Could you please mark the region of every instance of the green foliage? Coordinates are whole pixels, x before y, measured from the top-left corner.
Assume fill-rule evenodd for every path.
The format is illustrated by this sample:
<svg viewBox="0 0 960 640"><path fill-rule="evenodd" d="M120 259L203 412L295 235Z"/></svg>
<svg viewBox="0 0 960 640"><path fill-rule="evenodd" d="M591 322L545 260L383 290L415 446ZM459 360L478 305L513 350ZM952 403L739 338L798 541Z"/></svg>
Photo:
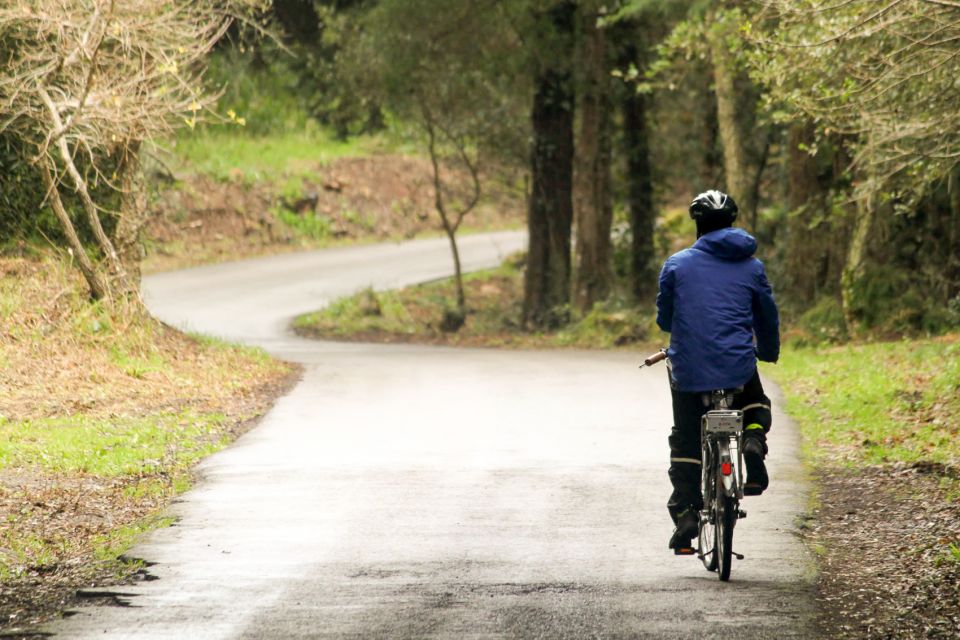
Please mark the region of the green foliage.
<svg viewBox="0 0 960 640"><path fill-rule="evenodd" d="M610 348L645 342L660 333L655 324L655 316L648 310L637 307L624 298L613 297L596 305L585 316L566 325L557 332L554 341L555 346L571 346L587 348Z"/></svg>
<svg viewBox="0 0 960 640"><path fill-rule="evenodd" d="M280 54L264 55L257 49L234 47L227 47L212 55L205 81L211 89L221 91L215 111L221 115L232 111L242 119L242 126L234 120L221 124L213 123L197 125L198 130L228 127L233 135L248 135L259 137L275 134L288 134L305 130L310 119L307 103L298 90L299 79L288 63L290 56Z"/></svg>
<svg viewBox="0 0 960 640"><path fill-rule="evenodd" d="M322 241L331 238L332 226L331 221L327 216L311 212L300 214L290 211L283 207L275 207L271 213L299 236L315 241Z"/></svg>
<svg viewBox="0 0 960 640"><path fill-rule="evenodd" d="M45 202L45 190L37 167L30 162L37 151L9 131L0 131L0 250L7 246L23 243L54 244L64 246L63 233L59 222ZM84 243L90 243L93 238L85 216L79 214L81 206L78 196L66 189L61 195L65 205L74 215L77 232ZM91 195L109 211L115 211L119 201L118 195L106 182L94 179L89 186ZM115 226L115 215L102 216L102 224L109 235ZM115 159L103 158L101 167L110 172L116 165ZM90 169L82 156L75 159L80 170L85 172Z"/></svg>
<svg viewBox="0 0 960 640"><path fill-rule="evenodd" d="M466 141L468 150L479 146L486 152L509 162L526 162L528 129L527 76L521 70L524 54L517 41L504 35L521 26L507 23L508 16L526 14L511 3L498 7L490 5L459 5L453 9L444 0L382 0L363 17L362 38L357 38L344 53L345 72L350 74L359 91L385 107L393 117L416 128L421 141L427 114L444 138Z"/></svg>
<svg viewBox="0 0 960 640"><path fill-rule="evenodd" d="M861 177L857 190L863 195L888 191L910 203L922 196L927 185L949 174L959 163L954 152L960 139L960 121L955 83L960 67L954 44L960 32L956 6L951 3L886 3L878 0L850 3L813 0L800 6L791 0L772 0L756 17L752 64L755 78L767 88L766 101L783 106L786 118L799 113L816 120L823 137L837 132L847 133Z"/></svg>
<svg viewBox="0 0 960 640"><path fill-rule="evenodd" d="M800 422L808 449L838 455L850 463L865 461L871 463L898 462L952 466L960 465L960 442L955 433L956 417L960 412L960 341L950 339L850 345L828 349L785 348L778 366L765 366L765 371L776 378L788 393L787 411ZM825 450L818 448L822 445L831 445Z"/></svg>
<svg viewBox="0 0 960 640"><path fill-rule="evenodd" d="M960 546L956 543L950 543L946 552L938 559L937 566L948 564L960 564Z"/></svg>
<svg viewBox="0 0 960 640"><path fill-rule="evenodd" d="M934 297L916 285L915 276L908 268L895 264L874 264L851 286L848 304L862 324L862 328L888 335L938 334L960 327L960 317Z"/></svg>

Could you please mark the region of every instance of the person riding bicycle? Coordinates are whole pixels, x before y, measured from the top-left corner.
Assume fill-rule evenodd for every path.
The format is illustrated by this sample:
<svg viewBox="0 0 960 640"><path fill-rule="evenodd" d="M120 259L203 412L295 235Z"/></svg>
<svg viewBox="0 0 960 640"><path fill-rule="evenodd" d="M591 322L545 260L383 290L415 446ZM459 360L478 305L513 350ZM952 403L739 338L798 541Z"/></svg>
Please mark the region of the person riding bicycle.
<svg viewBox="0 0 960 640"><path fill-rule="evenodd" d="M777 362L780 348L778 310L762 262L754 256L757 240L742 229L733 227L739 209L732 197L715 189L699 194L689 206L689 214L696 224L697 242L667 259L660 273L657 300L657 325L672 336L667 353L672 364L670 378L674 423L668 440L671 453L669 475L673 488L667 507L676 527L668 546L677 553L692 553L692 541L698 534L699 511L704 507L701 492L701 418L708 409L704 394L719 389L737 389L733 407L744 412L743 454L747 473L744 495L759 495L768 487L768 477L764 461L767 451L766 435L771 425L770 399L765 395L757 370L757 361Z"/></svg>

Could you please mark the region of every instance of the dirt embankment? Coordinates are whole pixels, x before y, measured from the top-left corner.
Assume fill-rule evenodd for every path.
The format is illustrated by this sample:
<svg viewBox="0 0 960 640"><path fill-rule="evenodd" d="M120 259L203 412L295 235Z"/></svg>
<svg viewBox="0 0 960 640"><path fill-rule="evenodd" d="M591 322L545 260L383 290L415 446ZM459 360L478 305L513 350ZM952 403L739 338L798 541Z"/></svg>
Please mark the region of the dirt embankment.
<svg viewBox="0 0 960 640"><path fill-rule="evenodd" d="M186 177L179 184L163 189L151 205L151 219L146 231L148 241L145 271L155 271L347 242L410 239L423 234L440 233L441 226L435 207L430 163L423 158L395 155L374 155L339 159L284 181L283 185L245 180L241 173L224 182L202 175ZM485 178L482 203L464 220L467 227L487 230L519 226L524 219L523 197L494 179ZM465 193L469 187L467 174L450 172L452 194Z"/></svg>

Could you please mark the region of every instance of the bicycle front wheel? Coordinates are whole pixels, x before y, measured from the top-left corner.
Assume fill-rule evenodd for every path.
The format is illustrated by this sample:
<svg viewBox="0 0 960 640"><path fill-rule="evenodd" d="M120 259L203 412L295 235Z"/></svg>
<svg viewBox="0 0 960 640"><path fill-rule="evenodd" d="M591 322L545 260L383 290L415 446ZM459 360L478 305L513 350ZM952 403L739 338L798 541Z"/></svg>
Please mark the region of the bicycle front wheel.
<svg viewBox="0 0 960 640"><path fill-rule="evenodd" d="M713 507L713 501L709 500L706 508L705 515L701 515L698 539L698 554L702 561L705 567L709 571L716 571L718 563L716 549L716 537L717 528L715 522L715 515L716 511Z"/></svg>
<svg viewBox="0 0 960 640"><path fill-rule="evenodd" d="M704 500L704 509L700 517L698 536L698 553L707 571L716 571L718 566L717 553L717 493L716 488L717 480L712 463L713 456L708 454L704 466L702 488L702 493Z"/></svg>
<svg viewBox="0 0 960 640"><path fill-rule="evenodd" d="M722 494L722 489L718 491L717 502L717 510L714 554L711 555L717 560L719 578L723 581L728 581L730 576L733 553L732 548L733 531L736 520L736 506L733 499Z"/></svg>

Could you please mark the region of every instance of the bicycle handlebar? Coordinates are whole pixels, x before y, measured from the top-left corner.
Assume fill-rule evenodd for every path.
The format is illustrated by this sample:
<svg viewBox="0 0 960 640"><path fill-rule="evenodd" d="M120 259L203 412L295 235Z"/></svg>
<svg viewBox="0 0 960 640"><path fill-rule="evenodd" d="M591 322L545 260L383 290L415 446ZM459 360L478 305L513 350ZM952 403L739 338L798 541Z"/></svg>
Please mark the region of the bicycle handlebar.
<svg viewBox="0 0 960 640"><path fill-rule="evenodd" d="M651 366L667 358L667 354L666 350L662 349L656 353L644 359L643 365L640 367L647 366Z"/></svg>

